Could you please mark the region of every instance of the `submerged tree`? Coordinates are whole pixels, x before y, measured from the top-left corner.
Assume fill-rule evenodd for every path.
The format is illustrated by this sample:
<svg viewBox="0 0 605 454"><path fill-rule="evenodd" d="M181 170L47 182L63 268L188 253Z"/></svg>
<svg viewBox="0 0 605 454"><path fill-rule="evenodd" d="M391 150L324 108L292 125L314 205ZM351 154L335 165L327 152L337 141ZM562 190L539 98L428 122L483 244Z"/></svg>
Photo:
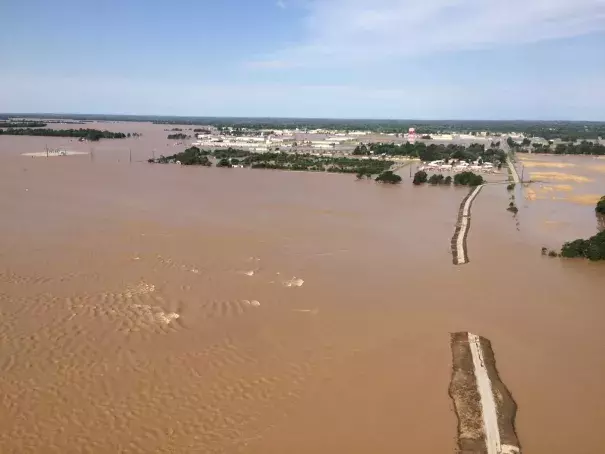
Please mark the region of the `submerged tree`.
<svg viewBox="0 0 605 454"><path fill-rule="evenodd" d="M216 165L216 167L220 167L231 168L232 166L232 165L229 159L226 158L222 158Z"/></svg>
<svg viewBox="0 0 605 454"><path fill-rule="evenodd" d="M458 185L469 186L477 186L483 184L484 180L482 176L469 171L465 171L455 175L454 180L454 184Z"/></svg>
<svg viewBox="0 0 605 454"><path fill-rule="evenodd" d="M414 185L418 185L426 183L428 180L428 176L426 172L424 171L419 171L417 172L416 172L413 179L413 183Z"/></svg>
<svg viewBox="0 0 605 454"><path fill-rule="evenodd" d="M385 171L378 175L375 179L375 181L383 183L393 184L397 184L401 182L402 180L401 176L398 175L391 171Z"/></svg>
<svg viewBox="0 0 605 454"><path fill-rule="evenodd" d="M596 207L595 208L596 213L601 215L605 215L605 196L603 196L597 203Z"/></svg>
<svg viewBox="0 0 605 454"><path fill-rule="evenodd" d="M561 256L569 258L587 258L592 261L605 260L605 231L602 231L586 240L584 239L578 239L564 244L561 251Z"/></svg>

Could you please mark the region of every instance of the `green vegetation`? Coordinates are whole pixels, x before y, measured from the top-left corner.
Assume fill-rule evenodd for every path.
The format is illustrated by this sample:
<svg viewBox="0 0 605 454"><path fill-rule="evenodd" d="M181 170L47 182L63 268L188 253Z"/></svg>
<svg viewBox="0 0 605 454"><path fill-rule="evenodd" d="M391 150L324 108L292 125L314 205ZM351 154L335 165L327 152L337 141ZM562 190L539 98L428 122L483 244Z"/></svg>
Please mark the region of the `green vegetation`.
<svg viewBox="0 0 605 454"><path fill-rule="evenodd" d="M561 253L561 257L572 258L586 258L593 261L605 260L605 231L602 231L586 240L584 239L578 239L574 241L565 243L562 248Z"/></svg>
<svg viewBox="0 0 605 454"><path fill-rule="evenodd" d="M598 214L603 215L605 216L605 196L603 196L597 203L595 208L595 212Z"/></svg>
<svg viewBox="0 0 605 454"><path fill-rule="evenodd" d="M402 180L401 176L400 176L396 174L391 171L385 171L378 175L375 179L375 181L383 183L392 184L397 184L401 182Z"/></svg>
<svg viewBox="0 0 605 454"><path fill-rule="evenodd" d="M42 122L38 121L8 121L4 122L0 121L0 128L21 128L25 127L34 128L42 128L47 126L47 123Z"/></svg>
<svg viewBox="0 0 605 454"><path fill-rule="evenodd" d="M516 186L515 183L510 183L512 184L507 185L507 191L512 191L514 190Z"/></svg>
<svg viewBox="0 0 605 454"><path fill-rule="evenodd" d="M208 152L203 151L196 147L190 147L184 151L167 157L161 156L158 160L149 159L148 162L153 163L155 162L163 164L180 162L183 165L197 165L209 167L212 165L208 157Z"/></svg>
<svg viewBox="0 0 605 454"><path fill-rule="evenodd" d="M69 137L92 141L97 141L101 139L119 139L127 137L125 133L119 132L111 132L106 130L84 129L65 129L67 130L52 129L12 128L5 130L0 130L0 134L8 135L31 136Z"/></svg>
<svg viewBox="0 0 605 454"><path fill-rule="evenodd" d="M218 159L229 158L244 158L250 156L251 152L245 150L233 148L230 147L226 149L215 149L212 153L214 157Z"/></svg>
<svg viewBox="0 0 605 454"><path fill-rule="evenodd" d="M426 172L424 171L419 171L417 172L416 172L413 179L413 183L414 185L418 185L426 183L428 180L428 176Z"/></svg>
<svg viewBox="0 0 605 454"><path fill-rule="evenodd" d="M534 152L541 153L548 153L560 155L570 154L571 155L586 155L601 156L605 155L605 145L586 141L583 141L579 143L560 143L553 147L552 144L545 145L539 144L533 144ZM516 151L523 152L530 151L527 149L520 149Z"/></svg>
<svg viewBox="0 0 605 454"><path fill-rule="evenodd" d="M473 186L478 186L484 183L484 180L482 176L469 171L465 171L455 175L454 178L454 185Z"/></svg>
<svg viewBox="0 0 605 454"><path fill-rule="evenodd" d="M175 134L169 134L167 137L167 139L172 140L185 140L191 137L183 133L177 133Z"/></svg>
<svg viewBox="0 0 605 454"><path fill-rule="evenodd" d="M351 173L369 175L377 175L389 169L394 163L393 161L378 159L361 159L346 157L323 157L307 154L294 154L271 152L264 153L250 153L239 163L245 166L249 166L256 169L275 169L299 171L311 171L339 173Z"/></svg>
<svg viewBox="0 0 605 454"><path fill-rule="evenodd" d="M432 185L450 185L453 179L449 176L444 178L444 175L440 174L434 174L428 179L428 183Z"/></svg>
<svg viewBox="0 0 605 454"><path fill-rule="evenodd" d="M406 133L410 127L414 127L418 133L424 135L429 134L458 132L468 134L478 133L484 131L491 135L496 135L513 131L519 132L529 137L542 137L548 140L559 138L568 141L605 137L605 122L522 121L451 121L445 120L423 121L388 120L344 120L332 119L252 118L230 118L174 117L147 117L147 120L137 116L131 121L144 121L155 120L153 123L170 124L209 125L221 128L232 127L236 129L247 129L251 130L268 129L297 129L304 131L311 129L336 129L345 131L356 130L367 130L378 133Z"/></svg>
<svg viewBox="0 0 605 454"><path fill-rule="evenodd" d="M387 143L373 143L358 145L353 152L354 155L367 155L404 156L421 159L423 161L446 160L444 161L454 160L491 162L497 165L505 163L506 159L506 154L503 150L495 148L485 148L485 144L479 144L475 143L468 146L452 144L445 145L441 144L427 144L423 142L413 143L407 142L403 144Z"/></svg>
<svg viewBox="0 0 605 454"><path fill-rule="evenodd" d="M194 146L180 153L155 160L149 160L149 162L172 163L179 161L184 165L210 165L209 157L213 157L219 160L216 167L229 167L237 164L255 169L272 169L298 171L307 171L341 173L352 173L369 177L380 174L390 169L394 162L389 160L379 159L360 159L348 157L325 157L308 154L294 154L274 152L256 153L234 148L218 149L212 151L200 149Z"/></svg>
<svg viewBox="0 0 605 454"><path fill-rule="evenodd" d="M352 154L358 156L371 155L370 150L365 144L361 144L356 146Z"/></svg>
<svg viewBox="0 0 605 454"><path fill-rule="evenodd" d="M232 168L233 167L229 159L227 158L222 158L224 159L220 159L220 161L215 165L218 167Z"/></svg>

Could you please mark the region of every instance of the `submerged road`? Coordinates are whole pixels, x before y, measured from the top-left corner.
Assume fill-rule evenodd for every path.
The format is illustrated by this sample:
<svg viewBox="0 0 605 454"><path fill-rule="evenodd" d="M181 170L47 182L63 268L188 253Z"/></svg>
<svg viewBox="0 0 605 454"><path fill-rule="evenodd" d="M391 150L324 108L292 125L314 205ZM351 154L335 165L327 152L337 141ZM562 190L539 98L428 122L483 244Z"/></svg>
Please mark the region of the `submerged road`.
<svg viewBox="0 0 605 454"><path fill-rule="evenodd" d="M514 165L511 160L509 155L507 158L507 164L511 172L512 177L515 184L520 184L521 182L518 174Z"/></svg>

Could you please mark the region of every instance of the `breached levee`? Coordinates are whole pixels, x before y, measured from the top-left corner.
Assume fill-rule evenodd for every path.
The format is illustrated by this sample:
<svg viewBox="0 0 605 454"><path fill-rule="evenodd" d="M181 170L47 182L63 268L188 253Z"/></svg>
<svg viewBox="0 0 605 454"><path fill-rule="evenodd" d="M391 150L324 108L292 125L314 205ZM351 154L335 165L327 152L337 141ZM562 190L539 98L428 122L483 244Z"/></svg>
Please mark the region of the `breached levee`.
<svg viewBox="0 0 605 454"><path fill-rule="evenodd" d="M456 265L461 265L469 262L467 246L467 236L470 229L470 216L472 204L484 185L480 185L470 191L468 195L463 200L460 206L456 228L451 241L451 245L453 258L453 263Z"/></svg>
<svg viewBox="0 0 605 454"><path fill-rule="evenodd" d="M459 332L451 335L452 365L452 373L449 393L453 401L458 419L458 452L462 454L521 454L520 444L515 431L516 404L508 390L499 377L493 352L490 341L482 337L466 332Z"/></svg>

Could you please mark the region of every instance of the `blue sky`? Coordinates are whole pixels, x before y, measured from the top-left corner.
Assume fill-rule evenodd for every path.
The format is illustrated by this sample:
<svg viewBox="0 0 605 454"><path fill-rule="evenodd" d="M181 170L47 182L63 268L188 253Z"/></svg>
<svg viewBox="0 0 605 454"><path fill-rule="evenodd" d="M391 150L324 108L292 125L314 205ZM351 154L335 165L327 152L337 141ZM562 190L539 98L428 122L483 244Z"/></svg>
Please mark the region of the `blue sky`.
<svg viewBox="0 0 605 454"><path fill-rule="evenodd" d="M8 0L0 2L0 112L58 112L221 116L266 116L424 119L532 119L605 120L605 0L171 0L103 0Z"/></svg>

